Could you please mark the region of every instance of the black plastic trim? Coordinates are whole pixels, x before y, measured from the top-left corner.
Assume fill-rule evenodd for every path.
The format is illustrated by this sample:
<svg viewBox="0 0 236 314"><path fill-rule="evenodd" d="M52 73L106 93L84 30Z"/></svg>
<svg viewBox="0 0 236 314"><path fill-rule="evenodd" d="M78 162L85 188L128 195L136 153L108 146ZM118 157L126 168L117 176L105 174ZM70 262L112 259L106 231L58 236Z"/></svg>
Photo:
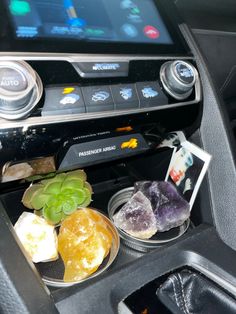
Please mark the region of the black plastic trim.
<svg viewBox="0 0 236 314"><path fill-rule="evenodd" d="M1 203L0 204L0 236L1 240L0 247L0 284L1 288L0 299L0 313L4 313L13 314L17 313L26 314L54 314L58 313L51 296L48 290L39 276L33 264L30 264L25 257L20 247L19 242L16 238L12 225Z"/></svg>
<svg viewBox="0 0 236 314"><path fill-rule="evenodd" d="M118 313L118 304L135 291L156 278L160 277L174 270L188 266L200 271L235 296L236 292L236 271L234 265L231 261L236 259L236 253L225 245L218 237L214 228L203 225L193 231L180 242L157 250L120 269L114 274L96 280L93 284L89 283L59 291L54 293L57 309L63 314L68 312L72 314L78 313L78 307L80 313L105 313L107 314Z"/></svg>

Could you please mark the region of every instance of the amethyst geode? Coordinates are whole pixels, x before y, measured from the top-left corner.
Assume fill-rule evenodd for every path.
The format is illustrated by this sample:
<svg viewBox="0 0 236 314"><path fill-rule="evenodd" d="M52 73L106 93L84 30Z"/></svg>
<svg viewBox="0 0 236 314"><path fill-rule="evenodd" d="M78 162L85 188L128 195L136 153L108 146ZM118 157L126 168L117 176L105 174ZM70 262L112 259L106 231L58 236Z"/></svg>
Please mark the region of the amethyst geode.
<svg viewBox="0 0 236 314"><path fill-rule="evenodd" d="M136 192L132 197L120 210L117 214L113 217L115 225L129 234L135 237L142 239L148 239L152 237L157 231L157 227L156 220L150 201L146 198L142 192Z"/></svg>
<svg viewBox="0 0 236 314"><path fill-rule="evenodd" d="M130 200L126 203L114 217L114 222L116 226L133 236L142 239L149 239L157 232L164 232L181 225L190 217L190 205L178 192L174 185L169 182L145 181L135 183L134 188L134 193Z"/></svg>
<svg viewBox="0 0 236 314"><path fill-rule="evenodd" d="M179 226L183 224L190 216L190 206L188 202L179 194L177 190L173 184L169 182L144 181L135 183L134 189L134 193L141 192L150 200L152 207L156 220L157 228L159 232L163 232Z"/></svg>

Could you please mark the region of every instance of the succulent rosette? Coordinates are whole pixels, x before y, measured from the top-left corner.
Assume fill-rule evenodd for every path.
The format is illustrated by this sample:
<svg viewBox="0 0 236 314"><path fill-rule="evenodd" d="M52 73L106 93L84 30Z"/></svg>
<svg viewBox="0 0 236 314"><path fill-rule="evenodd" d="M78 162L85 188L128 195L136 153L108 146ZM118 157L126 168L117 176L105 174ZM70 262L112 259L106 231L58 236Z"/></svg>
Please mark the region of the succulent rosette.
<svg viewBox="0 0 236 314"><path fill-rule="evenodd" d="M82 170L78 170L59 174L52 178L43 180L30 186L25 192L22 199L23 204L28 208L35 210L35 213L45 218L49 222L54 225L58 224L68 216L75 212L79 208L87 207L91 202L92 188L90 184L86 181L87 179L86 173Z"/></svg>

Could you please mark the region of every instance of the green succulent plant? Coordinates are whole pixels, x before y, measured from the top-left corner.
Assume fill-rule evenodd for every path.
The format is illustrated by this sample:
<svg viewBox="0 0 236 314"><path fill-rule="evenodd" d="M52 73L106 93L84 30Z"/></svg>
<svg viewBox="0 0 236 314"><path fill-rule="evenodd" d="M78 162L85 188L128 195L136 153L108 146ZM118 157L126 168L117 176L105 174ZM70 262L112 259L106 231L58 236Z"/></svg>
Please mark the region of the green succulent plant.
<svg viewBox="0 0 236 314"><path fill-rule="evenodd" d="M23 205L30 209L34 209L36 214L44 217L48 221L53 224L57 224L64 220L69 215L76 211L78 207L87 207L91 202L92 188L90 184L86 182L87 178L86 173L82 170L77 170L66 173L61 173L52 178L46 179L30 186L25 192L22 199Z"/></svg>

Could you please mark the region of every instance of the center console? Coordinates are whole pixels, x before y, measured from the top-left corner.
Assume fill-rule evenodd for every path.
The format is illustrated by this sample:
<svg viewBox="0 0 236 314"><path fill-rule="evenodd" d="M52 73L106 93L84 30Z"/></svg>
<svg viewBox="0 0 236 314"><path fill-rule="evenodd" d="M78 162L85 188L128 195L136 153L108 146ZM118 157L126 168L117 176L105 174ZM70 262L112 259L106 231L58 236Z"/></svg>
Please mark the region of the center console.
<svg viewBox="0 0 236 314"><path fill-rule="evenodd" d="M234 294L235 272L229 264L224 265L223 257L217 255L215 244L232 258L236 258L235 252L226 246L216 233L229 245L230 240L221 224L222 215L216 182L215 171L220 160L218 145L212 145L213 124L218 122L217 127L218 140L228 143L221 114L214 106L218 100L201 55L187 26L179 19L174 6L165 0L136 0L35 1L1 0L0 25L0 117L1 220L6 241L7 254L2 254L3 275L7 273L10 278L4 282L11 290L12 283L16 289L16 302L23 313L69 313L118 313L129 313L121 301L146 284L173 271L189 265ZM121 189L132 186L136 180L163 180L168 166L169 151L164 150L159 152L155 149L165 133L182 130L186 137L212 154L214 162L202 187L192 211L191 227L186 235L167 245L162 245L150 253L139 252L122 244L117 260L105 274L70 288L48 289L42 281L34 265L25 258L12 227L25 207L20 202L25 189L28 185L26 172L6 176L7 170L14 166L25 164L32 166L37 160L47 167L32 175L44 175L81 168L85 169L94 191L93 206L102 210L107 216L107 207L110 197ZM22 277L14 271L14 263L8 261L11 249L15 261L22 269ZM134 138L138 144L131 147L122 146ZM229 177L222 184L222 188L227 189ZM209 250L204 246L209 239ZM3 308L8 306L3 299ZM35 295L30 295L29 291L35 291ZM208 265L213 265L210 273ZM36 294L41 297L36 302ZM232 282L227 286L227 279Z"/></svg>
<svg viewBox="0 0 236 314"><path fill-rule="evenodd" d="M178 19L169 15L170 9L165 3L148 0L139 5L131 1L115 1L114 6L108 1L103 1L99 6L98 18L96 18L94 8L97 3L62 2L54 1L53 3L39 2L25 4L24 10L16 1L3 1L3 13L8 19L1 19L0 86L0 120L2 155L0 166L4 168L5 163L16 163L46 156L56 157L56 169L64 170L61 163L70 147L85 141L112 137L115 130L127 127L140 130L141 126L147 129L152 125L160 123L162 130L189 128L200 114L201 100L201 84L196 64L182 35L177 26ZM79 161L65 164L67 169L82 165ZM49 11L58 12L54 15L43 13ZM184 117L183 112L188 112L188 119ZM115 12L120 12L116 17Z"/></svg>

